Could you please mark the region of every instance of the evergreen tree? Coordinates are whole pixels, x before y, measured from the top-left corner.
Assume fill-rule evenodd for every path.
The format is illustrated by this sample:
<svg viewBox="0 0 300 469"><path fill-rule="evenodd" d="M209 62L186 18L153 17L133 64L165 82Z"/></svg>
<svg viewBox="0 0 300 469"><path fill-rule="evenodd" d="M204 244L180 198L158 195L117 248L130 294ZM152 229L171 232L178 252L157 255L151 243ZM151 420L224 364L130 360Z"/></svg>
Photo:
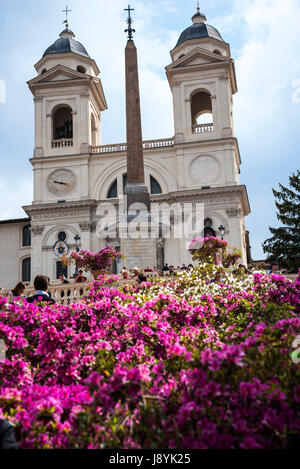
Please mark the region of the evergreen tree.
<svg viewBox="0 0 300 469"><path fill-rule="evenodd" d="M300 172L299 170L289 178L290 182L290 187L288 188L279 183L280 191L272 190L276 199L277 217L283 226L276 228L269 228L273 236L272 238L266 240L263 244L264 253L268 253L268 260L271 262L278 262L281 268L286 268L291 272L297 272L300 266Z"/></svg>

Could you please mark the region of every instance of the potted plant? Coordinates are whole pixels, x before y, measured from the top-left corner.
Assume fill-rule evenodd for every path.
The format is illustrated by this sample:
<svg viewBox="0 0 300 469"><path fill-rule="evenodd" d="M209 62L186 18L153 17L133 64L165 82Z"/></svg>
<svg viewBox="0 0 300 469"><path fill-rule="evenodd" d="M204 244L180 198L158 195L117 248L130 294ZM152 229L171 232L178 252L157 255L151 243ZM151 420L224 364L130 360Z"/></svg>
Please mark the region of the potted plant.
<svg viewBox="0 0 300 469"><path fill-rule="evenodd" d="M90 252L86 250L82 250L78 252L72 252L69 257L63 256L62 260L65 265L69 265L74 261L78 269L82 269L86 271L90 271L93 275L94 279L98 279L99 275L104 275L108 274L108 269L111 265L113 261L119 258L123 258L122 254L118 253L115 249L108 245L97 253Z"/></svg>
<svg viewBox="0 0 300 469"><path fill-rule="evenodd" d="M240 258L241 254L239 250L231 248L225 240L222 240L215 237L202 237L200 236L194 239L193 239L189 247L189 251L194 261L198 261L200 263L211 263L217 265L222 265L227 268L236 264Z"/></svg>

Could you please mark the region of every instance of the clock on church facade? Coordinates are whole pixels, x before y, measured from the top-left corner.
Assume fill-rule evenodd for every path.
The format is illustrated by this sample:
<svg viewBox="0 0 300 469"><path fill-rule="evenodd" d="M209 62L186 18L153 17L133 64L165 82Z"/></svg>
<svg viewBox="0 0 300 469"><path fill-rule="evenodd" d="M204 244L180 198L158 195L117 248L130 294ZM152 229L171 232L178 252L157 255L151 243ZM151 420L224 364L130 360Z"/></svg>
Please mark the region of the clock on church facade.
<svg viewBox="0 0 300 469"><path fill-rule="evenodd" d="M60 169L55 171L49 176L48 180L47 185L50 192L56 195L64 195L72 193L76 185L76 178L75 174L71 171L67 169Z"/></svg>

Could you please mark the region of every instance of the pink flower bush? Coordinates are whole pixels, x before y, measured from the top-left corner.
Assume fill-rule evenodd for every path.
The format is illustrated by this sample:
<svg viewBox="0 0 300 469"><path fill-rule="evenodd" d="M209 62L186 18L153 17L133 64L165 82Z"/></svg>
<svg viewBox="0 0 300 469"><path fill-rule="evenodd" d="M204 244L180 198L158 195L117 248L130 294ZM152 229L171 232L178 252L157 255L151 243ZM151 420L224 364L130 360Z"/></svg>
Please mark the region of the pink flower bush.
<svg viewBox="0 0 300 469"><path fill-rule="evenodd" d="M82 250L79 252L73 252L69 257L63 256L63 262L65 265L69 265L74 261L78 269L79 268L83 269L86 271L107 270L113 262L111 261L124 257L110 246L107 246L95 254L86 250Z"/></svg>
<svg viewBox="0 0 300 469"><path fill-rule="evenodd" d="M227 241L223 240L213 237L208 237L204 238L200 236L193 239L190 245L189 250L192 256L194 261L196 260L201 263L212 262L217 265L221 264L227 268L237 263L241 256L241 252L235 249L230 249Z"/></svg>
<svg viewBox="0 0 300 469"><path fill-rule="evenodd" d="M251 276L240 273L235 277L223 266L212 264L209 268L202 266L171 279L165 278L117 290L112 283L113 279L104 277L92 283L86 297L79 303L61 306L55 305L41 307L19 299L10 304L6 298L0 298L0 337L7 346L6 359L0 362L0 417L8 420L15 425L20 447L25 449L164 448L190 449L201 448L252 449L297 448L300 440L300 365L292 362L291 355L293 342L300 333L299 303L300 293L300 277L294 282L279 276L267 276L258 272ZM214 278L220 273L218 282L207 282L208 275Z"/></svg>

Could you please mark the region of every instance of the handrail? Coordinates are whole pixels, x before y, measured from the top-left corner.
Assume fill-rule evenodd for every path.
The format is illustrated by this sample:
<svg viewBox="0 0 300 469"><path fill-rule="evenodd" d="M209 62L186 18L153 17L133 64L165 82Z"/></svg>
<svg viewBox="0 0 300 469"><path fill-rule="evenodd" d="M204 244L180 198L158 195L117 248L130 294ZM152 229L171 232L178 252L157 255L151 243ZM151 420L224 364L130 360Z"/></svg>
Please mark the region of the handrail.
<svg viewBox="0 0 300 469"><path fill-rule="evenodd" d="M200 133L213 132L214 130L214 125L213 123L210 123L206 124L197 124L192 126L192 131L197 134Z"/></svg>
<svg viewBox="0 0 300 469"><path fill-rule="evenodd" d="M105 145L97 146L90 146L90 154L99 154L117 152L122 152L127 151L127 143L120 143L118 144ZM143 149L163 148L168 147L174 146L175 142L174 138L166 138L164 139L148 140L143 142Z"/></svg>
<svg viewBox="0 0 300 469"><path fill-rule="evenodd" d="M69 147L73 147L73 140L72 138L70 139L58 139L52 140L52 148L58 148Z"/></svg>

